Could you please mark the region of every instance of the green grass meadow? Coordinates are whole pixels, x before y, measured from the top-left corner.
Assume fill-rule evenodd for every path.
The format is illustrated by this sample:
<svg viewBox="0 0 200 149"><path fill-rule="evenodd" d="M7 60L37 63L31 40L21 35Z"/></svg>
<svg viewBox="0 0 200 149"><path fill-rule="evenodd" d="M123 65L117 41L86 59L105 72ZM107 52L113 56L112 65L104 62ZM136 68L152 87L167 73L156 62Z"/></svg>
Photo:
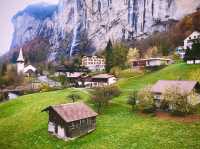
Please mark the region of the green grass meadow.
<svg viewBox="0 0 200 149"><path fill-rule="evenodd" d="M200 149L200 122L190 123L182 123L173 121L161 120L155 117L149 116L142 116L136 113L131 112L131 107L127 103L127 92L134 90L138 90L146 85L151 84L161 79L188 79L192 71L200 70L200 66L198 65L175 64L161 70L130 78L121 78L118 83L123 92L121 96L112 100L112 101L108 106L103 109L103 113L97 117L97 129L92 133L72 141L66 142L58 139L53 136L49 135L47 131L48 115L46 112L40 112L49 105L71 102L67 97L73 89L68 89L57 91L27 95L20 97L15 100L0 104L0 149L64 149L140 149ZM90 95L87 90L81 89L76 89L80 94L83 100L93 108L96 109L92 102L90 100Z"/></svg>

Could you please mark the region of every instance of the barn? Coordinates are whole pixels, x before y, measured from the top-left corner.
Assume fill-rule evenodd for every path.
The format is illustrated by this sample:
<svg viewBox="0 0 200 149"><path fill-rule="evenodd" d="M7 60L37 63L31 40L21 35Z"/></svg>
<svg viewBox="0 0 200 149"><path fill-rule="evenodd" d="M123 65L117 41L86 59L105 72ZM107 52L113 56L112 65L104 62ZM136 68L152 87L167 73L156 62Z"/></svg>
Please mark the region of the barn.
<svg viewBox="0 0 200 149"><path fill-rule="evenodd" d="M97 113L92 110L92 109L82 102L78 102L74 103L64 104L52 106L50 106L42 111L48 111L49 115L48 128L48 132L62 139L68 140L76 138L91 132L95 130L96 128L96 119Z"/></svg>

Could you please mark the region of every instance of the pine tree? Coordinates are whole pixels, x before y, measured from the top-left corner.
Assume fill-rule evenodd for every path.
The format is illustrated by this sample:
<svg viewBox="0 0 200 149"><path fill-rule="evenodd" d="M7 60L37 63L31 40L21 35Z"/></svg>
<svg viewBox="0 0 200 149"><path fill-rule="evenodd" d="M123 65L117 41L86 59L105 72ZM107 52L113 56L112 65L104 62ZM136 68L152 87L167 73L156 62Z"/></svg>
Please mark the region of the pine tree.
<svg viewBox="0 0 200 149"><path fill-rule="evenodd" d="M200 58L200 40L195 40L194 42L193 40L192 51L192 55L194 60L199 60Z"/></svg>
<svg viewBox="0 0 200 149"><path fill-rule="evenodd" d="M200 41L199 40L195 40L194 39L193 44L191 49L187 49L185 55L184 59L185 61L190 60L194 60L192 61L199 60L200 58Z"/></svg>
<svg viewBox="0 0 200 149"><path fill-rule="evenodd" d="M192 58L191 51L192 50L188 48L187 50L186 48L185 56L184 57L184 61L191 60Z"/></svg>
<svg viewBox="0 0 200 149"><path fill-rule="evenodd" d="M106 52L106 72L108 72L108 74L113 66L113 48L111 40L109 40L107 44L105 52Z"/></svg>

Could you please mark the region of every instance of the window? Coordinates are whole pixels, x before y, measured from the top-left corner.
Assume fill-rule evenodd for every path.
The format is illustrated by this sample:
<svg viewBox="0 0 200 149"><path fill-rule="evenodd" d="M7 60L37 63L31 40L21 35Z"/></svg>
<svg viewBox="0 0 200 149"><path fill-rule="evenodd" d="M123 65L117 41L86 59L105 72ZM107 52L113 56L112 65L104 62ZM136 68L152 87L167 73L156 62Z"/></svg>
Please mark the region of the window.
<svg viewBox="0 0 200 149"><path fill-rule="evenodd" d="M80 123L76 123L75 126L75 128L78 128L82 125Z"/></svg>
<svg viewBox="0 0 200 149"><path fill-rule="evenodd" d="M82 119L84 120L81 120L81 124L85 124L86 123L86 119Z"/></svg>
<svg viewBox="0 0 200 149"><path fill-rule="evenodd" d="M75 125L73 121L71 124L70 122L69 128L74 129L75 129Z"/></svg>
<svg viewBox="0 0 200 149"><path fill-rule="evenodd" d="M90 125L91 123L90 119L88 117L87 122L87 124Z"/></svg>

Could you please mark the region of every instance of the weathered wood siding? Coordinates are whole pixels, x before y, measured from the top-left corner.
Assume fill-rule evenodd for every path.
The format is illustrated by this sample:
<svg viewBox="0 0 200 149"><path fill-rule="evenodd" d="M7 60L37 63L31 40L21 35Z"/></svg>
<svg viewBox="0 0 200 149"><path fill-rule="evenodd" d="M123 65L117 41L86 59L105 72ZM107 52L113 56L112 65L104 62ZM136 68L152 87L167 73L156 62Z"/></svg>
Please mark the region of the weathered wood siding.
<svg viewBox="0 0 200 149"><path fill-rule="evenodd" d="M69 136L72 138L83 135L87 133L91 130L94 130L96 127L96 117L91 117L93 118L89 118L80 120L74 122L68 123L68 130L67 128Z"/></svg>
<svg viewBox="0 0 200 149"><path fill-rule="evenodd" d="M50 109L49 112L49 122L54 124L53 125L55 126L55 134L59 135L59 131L60 129L64 129L64 134L66 138L73 138L78 137L87 133L90 131L94 130L96 127L96 117L93 117L80 120L74 121L75 122L66 123L54 110ZM61 135L60 137L62 137Z"/></svg>

